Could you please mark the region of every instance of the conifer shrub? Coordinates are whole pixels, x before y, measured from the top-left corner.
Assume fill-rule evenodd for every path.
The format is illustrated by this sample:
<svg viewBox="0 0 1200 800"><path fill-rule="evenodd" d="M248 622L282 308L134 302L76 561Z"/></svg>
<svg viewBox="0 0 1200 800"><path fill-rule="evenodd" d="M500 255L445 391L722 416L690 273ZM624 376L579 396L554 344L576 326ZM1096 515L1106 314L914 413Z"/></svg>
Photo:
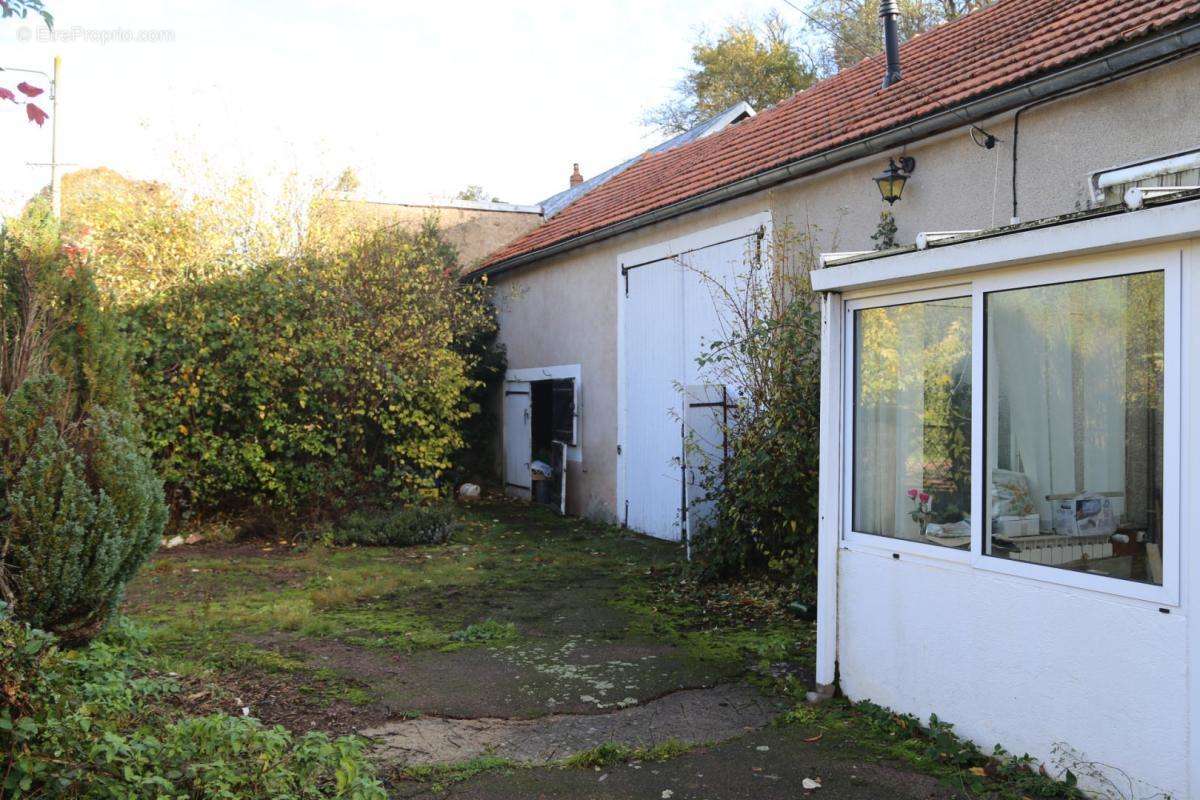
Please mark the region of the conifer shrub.
<svg viewBox="0 0 1200 800"><path fill-rule="evenodd" d="M92 279L83 265L58 243L54 224L34 215L10 225L0 237L0 306L3 310L3 329L0 338L0 598L11 607L14 618L54 633L71 645L86 641L98 633L121 598L122 589L156 546L167 518L161 484L140 444L140 434L129 388L130 376L116 328L100 307Z"/></svg>

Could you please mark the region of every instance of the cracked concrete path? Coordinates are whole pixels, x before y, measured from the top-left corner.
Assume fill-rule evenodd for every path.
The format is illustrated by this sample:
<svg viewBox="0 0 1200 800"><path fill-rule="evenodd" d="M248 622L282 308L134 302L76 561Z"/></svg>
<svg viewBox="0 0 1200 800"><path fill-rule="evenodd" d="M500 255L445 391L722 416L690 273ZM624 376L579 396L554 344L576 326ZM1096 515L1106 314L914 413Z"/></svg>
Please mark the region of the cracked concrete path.
<svg viewBox="0 0 1200 800"><path fill-rule="evenodd" d="M531 718L554 714L603 713L615 709L637 705L675 691L714 686L737 675L737 665L705 663L687 655L678 647L645 641L609 641L580 636L525 640L507 644L466 648L449 652L429 651L405 654L347 644L336 641L278 635L256 638L254 642L369 685L388 716L419 714L460 718Z"/></svg>
<svg viewBox="0 0 1200 800"><path fill-rule="evenodd" d="M377 741L373 753L383 761L402 766L460 763L486 754L526 765L549 764L609 742L634 747L651 747L672 740L693 744L721 742L762 727L783 710L780 705L746 684L727 684L711 688L676 692L642 705L635 705L604 714L553 715L533 720L423 718L395 721L361 733Z"/></svg>
<svg viewBox="0 0 1200 800"><path fill-rule="evenodd" d="M579 769L551 766L493 771L441 790L425 784L399 783L391 788L393 798L411 800L657 800L804 800L966 800L977 796L942 784L935 778L916 774L898 764L884 763L857 750L852 742L832 742L822 739L815 730L799 726L771 726L711 747L700 748L665 762L630 762L597 769ZM804 779L818 782L821 788L805 789Z"/></svg>

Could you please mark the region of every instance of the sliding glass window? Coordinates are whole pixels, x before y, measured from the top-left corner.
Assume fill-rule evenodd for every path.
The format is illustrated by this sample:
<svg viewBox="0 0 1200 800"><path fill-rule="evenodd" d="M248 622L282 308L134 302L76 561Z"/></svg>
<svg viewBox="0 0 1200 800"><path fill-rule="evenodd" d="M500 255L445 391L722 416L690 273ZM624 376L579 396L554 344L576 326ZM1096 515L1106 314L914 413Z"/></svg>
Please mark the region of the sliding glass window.
<svg viewBox="0 0 1200 800"><path fill-rule="evenodd" d="M985 555L1162 586L1163 581L1164 321L1165 273L1150 272L993 292L984 295L986 524L984 546Z"/></svg>
<svg viewBox="0 0 1200 800"><path fill-rule="evenodd" d="M972 361L972 300L968 296L854 310L852 527L855 532L966 550L970 546Z"/></svg>

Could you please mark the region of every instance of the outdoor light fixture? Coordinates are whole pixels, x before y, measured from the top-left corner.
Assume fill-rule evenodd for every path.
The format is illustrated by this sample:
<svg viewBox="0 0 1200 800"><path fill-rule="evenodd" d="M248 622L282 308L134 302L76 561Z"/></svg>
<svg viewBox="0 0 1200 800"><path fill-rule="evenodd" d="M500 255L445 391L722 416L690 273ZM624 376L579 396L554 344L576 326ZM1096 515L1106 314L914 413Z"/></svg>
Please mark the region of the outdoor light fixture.
<svg viewBox="0 0 1200 800"><path fill-rule="evenodd" d="M898 165L896 159L889 159L889 166L883 174L874 179L880 191L882 198L890 205L900 199L903 189L908 178L915 169L915 159L908 156L900 156Z"/></svg>

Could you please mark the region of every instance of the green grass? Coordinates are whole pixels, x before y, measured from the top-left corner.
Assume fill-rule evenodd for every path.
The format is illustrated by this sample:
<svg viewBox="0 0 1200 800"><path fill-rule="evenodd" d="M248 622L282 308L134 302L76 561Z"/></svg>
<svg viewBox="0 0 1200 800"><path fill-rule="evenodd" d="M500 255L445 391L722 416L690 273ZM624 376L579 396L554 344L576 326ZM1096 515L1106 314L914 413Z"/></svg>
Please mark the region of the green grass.
<svg viewBox="0 0 1200 800"><path fill-rule="evenodd" d="M489 619L481 623L473 624L453 633L450 638L455 642L463 644L489 642L493 643L510 641L518 637L517 629L514 623L502 623Z"/></svg>
<svg viewBox="0 0 1200 800"><path fill-rule="evenodd" d="M520 769L521 765L502 758L487 756L482 756L461 763L444 765L411 766L403 769L397 774L401 779L417 781L429 784L433 792L443 792L448 786L467 780L483 773L503 770Z"/></svg>
<svg viewBox="0 0 1200 800"><path fill-rule="evenodd" d="M577 753L562 762L564 767L592 769L639 761L644 762L662 762L682 755L701 746L671 739L648 748L631 746L619 743L605 743L591 749Z"/></svg>
<svg viewBox="0 0 1200 800"><path fill-rule="evenodd" d="M333 639L355 646L405 653L513 643L523 638L518 623L489 616L486 600L505 591L518 603L518 619L538 620L535 599L531 588L596 582L615 599L629 586L649 587L659 581L662 568L678 560L678 546L646 539L616 528L558 516L545 510L498 503L460 508L454 540L447 544L396 548L329 547L319 544L298 547L267 541L258 547L238 545L225 557L208 548L186 548L158 555L130 587L126 612L149 629L152 652L164 669L187 675L251 669L275 673L313 674L306 662L277 652L287 641ZM629 636L642 636L641 628L633 628Z"/></svg>

